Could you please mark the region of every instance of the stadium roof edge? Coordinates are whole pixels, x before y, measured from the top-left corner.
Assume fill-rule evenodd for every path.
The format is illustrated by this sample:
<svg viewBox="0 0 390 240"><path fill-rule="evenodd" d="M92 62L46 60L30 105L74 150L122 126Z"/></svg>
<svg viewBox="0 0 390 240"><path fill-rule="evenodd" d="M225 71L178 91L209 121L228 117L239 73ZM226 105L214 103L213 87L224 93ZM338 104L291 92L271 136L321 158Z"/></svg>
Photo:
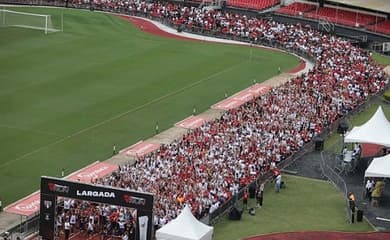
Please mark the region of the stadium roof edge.
<svg viewBox="0 0 390 240"><path fill-rule="evenodd" d="M390 14L390 5L388 1L380 0L368 0L370 1L364 0L326 0L323 2L328 3L334 5L340 5L353 7L358 8L364 10L364 9L377 12L388 14Z"/></svg>

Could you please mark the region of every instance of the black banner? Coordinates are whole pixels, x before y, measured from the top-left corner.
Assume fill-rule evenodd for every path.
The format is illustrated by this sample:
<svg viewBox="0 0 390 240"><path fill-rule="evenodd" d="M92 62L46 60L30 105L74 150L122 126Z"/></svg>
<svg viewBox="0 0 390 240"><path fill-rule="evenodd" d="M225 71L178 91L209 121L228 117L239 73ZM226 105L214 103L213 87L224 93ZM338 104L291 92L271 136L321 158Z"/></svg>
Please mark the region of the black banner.
<svg viewBox="0 0 390 240"><path fill-rule="evenodd" d="M41 179L41 199L40 232L39 234L45 239L54 239L54 224L56 204L56 200L58 196L62 197L82 200L119 206L136 209L138 217L147 217L147 221L144 222L144 226L145 234L140 233L138 228L137 239L144 238L141 240L150 240L153 223L152 224L153 204L154 198L152 194L126 190L107 186L88 184L80 182L76 182L62 179L42 176ZM140 218L144 220L146 218Z"/></svg>
<svg viewBox="0 0 390 240"><path fill-rule="evenodd" d="M55 213L56 203L56 199L55 195L41 194L40 201L40 235L41 235L43 239L54 239L54 227L56 215Z"/></svg>
<svg viewBox="0 0 390 240"><path fill-rule="evenodd" d="M153 205L153 195L151 194L132 191L127 191L123 189L116 188L105 186L88 184L79 182L75 182L61 179L46 177L42 177L41 182L41 193L46 194L50 194L63 197L83 200L100 203L109 203L114 205L132 208L139 210L152 211Z"/></svg>

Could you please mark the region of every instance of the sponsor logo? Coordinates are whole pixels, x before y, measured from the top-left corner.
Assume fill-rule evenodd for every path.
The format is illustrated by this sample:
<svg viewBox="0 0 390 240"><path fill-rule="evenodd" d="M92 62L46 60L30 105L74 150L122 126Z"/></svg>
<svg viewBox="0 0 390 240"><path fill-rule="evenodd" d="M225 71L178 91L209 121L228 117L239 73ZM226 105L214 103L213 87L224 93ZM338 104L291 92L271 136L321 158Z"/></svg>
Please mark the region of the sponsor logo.
<svg viewBox="0 0 390 240"><path fill-rule="evenodd" d="M78 175L77 173L77 177L82 178L96 178L100 176L99 174L106 171L108 168L107 166L103 166L99 168L90 172L88 171L79 173Z"/></svg>
<svg viewBox="0 0 390 240"><path fill-rule="evenodd" d="M34 201L30 203L21 203L15 206L16 209L24 212L30 212L30 211L32 212L37 211L39 210L39 206L40 202L41 201L37 200L35 201Z"/></svg>
<svg viewBox="0 0 390 240"><path fill-rule="evenodd" d="M146 200L143 198L136 197L125 194L123 197L125 202L128 204L143 205L147 204L146 203Z"/></svg>
<svg viewBox="0 0 390 240"><path fill-rule="evenodd" d="M66 186L53 183L49 182L48 185L50 191L53 192L63 193L67 194L69 191L69 186Z"/></svg>
<svg viewBox="0 0 390 240"><path fill-rule="evenodd" d="M91 191L81 190L83 191L77 190L76 192L77 196L90 197L94 197L111 198L115 198L115 194L114 192L98 191Z"/></svg>
<svg viewBox="0 0 390 240"><path fill-rule="evenodd" d="M48 210L52 205L52 201L46 200L44 200L44 205Z"/></svg>

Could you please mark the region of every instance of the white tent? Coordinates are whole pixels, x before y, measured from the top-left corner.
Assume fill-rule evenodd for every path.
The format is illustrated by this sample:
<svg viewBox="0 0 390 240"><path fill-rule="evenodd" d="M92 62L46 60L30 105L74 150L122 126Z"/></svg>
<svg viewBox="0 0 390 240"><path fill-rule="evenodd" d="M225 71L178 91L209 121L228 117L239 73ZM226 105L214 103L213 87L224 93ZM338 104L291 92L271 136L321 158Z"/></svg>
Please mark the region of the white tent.
<svg viewBox="0 0 390 240"><path fill-rule="evenodd" d="M374 158L373 160L368 167L365 172L365 177L375 177L386 178L390 178L390 154L387 155L382 157Z"/></svg>
<svg viewBox="0 0 390 240"><path fill-rule="evenodd" d="M178 217L176 218L156 231L156 239L159 240L211 240L213 233L213 228L197 220L192 214L190 209L187 204Z"/></svg>
<svg viewBox="0 0 390 240"><path fill-rule="evenodd" d="M355 127L348 133L346 135L343 142L350 143L356 142L359 143L371 143L380 145L390 147L390 123L385 116L380 105L375 114L367 122L360 126Z"/></svg>

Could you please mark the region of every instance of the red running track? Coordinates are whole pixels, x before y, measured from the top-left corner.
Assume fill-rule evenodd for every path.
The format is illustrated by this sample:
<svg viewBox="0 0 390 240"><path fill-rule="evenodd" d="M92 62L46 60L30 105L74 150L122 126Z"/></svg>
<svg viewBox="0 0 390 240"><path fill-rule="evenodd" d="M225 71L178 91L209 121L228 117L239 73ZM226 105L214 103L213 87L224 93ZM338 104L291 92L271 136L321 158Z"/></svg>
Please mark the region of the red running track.
<svg viewBox="0 0 390 240"><path fill-rule="evenodd" d="M244 238L244 240L381 240L390 239L390 232L375 232L363 233L341 232L337 232L315 231L310 232L295 232L277 233L255 236Z"/></svg>
<svg viewBox="0 0 390 240"><path fill-rule="evenodd" d="M141 30L151 34L163 37L177 39L191 41L203 41L199 39L195 39L166 32L156 26L156 25L149 21L141 18L129 16L117 15L120 17L129 21ZM296 73L304 69L306 65L305 61L301 60L299 65L292 69L286 72L291 73ZM262 49L273 51L273 49L265 48ZM258 48L262 48L262 47L257 46Z"/></svg>

